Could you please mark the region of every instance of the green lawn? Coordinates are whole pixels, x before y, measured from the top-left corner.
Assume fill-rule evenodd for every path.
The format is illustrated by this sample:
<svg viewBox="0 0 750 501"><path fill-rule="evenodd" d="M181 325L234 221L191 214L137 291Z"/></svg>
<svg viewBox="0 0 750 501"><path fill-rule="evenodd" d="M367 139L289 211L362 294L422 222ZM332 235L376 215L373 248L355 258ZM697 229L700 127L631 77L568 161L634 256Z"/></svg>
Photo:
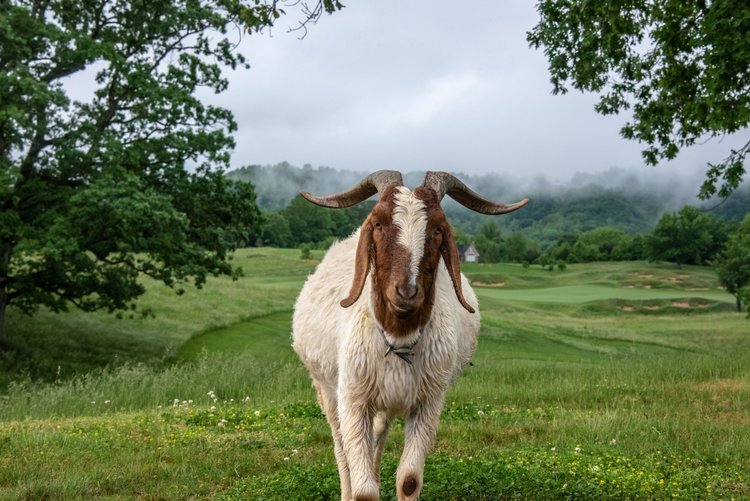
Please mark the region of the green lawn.
<svg viewBox="0 0 750 501"><path fill-rule="evenodd" d="M463 270L475 284L481 307L482 331L475 359L449 393L435 450L428 458L423 499L557 498L561 499L748 498L750 494L750 322L734 311L734 299L719 288L711 269L644 263L599 263L552 271L510 265L467 265ZM288 499L338 499L338 483L328 426L316 406L309 379L290 348L290 313L297 293L316 262L299 260L299 251L249 249L236 255L247 276L235 282L218 278L180 298L166 288L152 286L142 303L156 311L156 318L123 318L74 312L58 316L42 313L30 319L14 313L11 318L12 344L21 361L3 360L6 388L0 399L0 499L143 498ZM394 498L393 477L404 433L398 422L385 450L382 498Z"/></svg>

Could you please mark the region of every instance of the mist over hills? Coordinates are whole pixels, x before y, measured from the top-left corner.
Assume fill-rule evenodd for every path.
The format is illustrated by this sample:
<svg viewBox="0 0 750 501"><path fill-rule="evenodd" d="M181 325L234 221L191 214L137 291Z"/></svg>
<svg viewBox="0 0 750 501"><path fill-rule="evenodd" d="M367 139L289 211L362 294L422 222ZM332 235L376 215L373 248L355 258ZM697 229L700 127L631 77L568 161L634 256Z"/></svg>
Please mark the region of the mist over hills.
<svg viewBox="0 0 750 501"><path fill-rule="evenodd" d="M684 173L677 177L652 168L634 171L614 167L600 173L575 173L568 182L551 181L542 176L526 179L502 173L474 175L454 172L466 184L486 198L507 203L526 197L530 198L530 203L523 209L500 218L481 215L468 210L446 197L444 207L452 224L465 233L474 234L481 224L490 219L495 220L504 231L522 231L544 243L555 242L561 235L577 233L604 226L610 226L632 234L650 232L664 212L672 212L684 205L694 205L727 221L739 221L750 212L750 183L745 183L727 201L713 200L702 202L695 197L702 181L702 172ZM280 211L302 190L318 194L329 194L345 190L360 181L368 173L307 165L299 167L284 162L271 166L251 165L228 172L227 176L233 179L252 182L255 186L260 207L267 211ZM422 182L424 171L404 173L404 183L414 188Z"/></svg>

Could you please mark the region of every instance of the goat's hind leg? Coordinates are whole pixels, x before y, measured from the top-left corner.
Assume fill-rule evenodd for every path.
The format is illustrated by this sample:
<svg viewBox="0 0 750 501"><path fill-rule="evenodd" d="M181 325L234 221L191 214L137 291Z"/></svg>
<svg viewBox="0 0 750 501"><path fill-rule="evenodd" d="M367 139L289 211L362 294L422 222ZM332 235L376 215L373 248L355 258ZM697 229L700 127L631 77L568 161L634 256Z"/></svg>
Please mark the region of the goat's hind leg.
<svg viewBox="0 0 750 501"><path fill-rule="evenodd" d="M349 501L351 498L351 486L349 469L344 451L335 391L330 390L326 390L324 386L316 381L313 384L316 390L318 403L324 413L331 428L334 445L334 452L340 479L341 501Z"/></svg>

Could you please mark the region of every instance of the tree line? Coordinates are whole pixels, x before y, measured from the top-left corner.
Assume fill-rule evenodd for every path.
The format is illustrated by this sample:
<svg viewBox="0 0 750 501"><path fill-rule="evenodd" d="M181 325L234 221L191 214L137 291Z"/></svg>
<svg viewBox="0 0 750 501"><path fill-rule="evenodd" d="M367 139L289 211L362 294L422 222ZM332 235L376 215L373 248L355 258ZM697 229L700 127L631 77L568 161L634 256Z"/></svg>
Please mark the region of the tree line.
<svg viewBox="0 0 750 501"><path fill-rule="evenodd" d="M631 233L612 226L603 226L584 231L563 233L552 243L534 237L521 229L505 231L498 220L490 218L481 223L474 232L465 231L459 223L455 229L458 244L473 243L480 254L480 262L488 263L509 262L541 266L549 270L564 269L567 264L606 261L642 260L671 262L679 265L717 265L723 285L738 298L738 309L743 290L750 280L750 214L740 223L724 219L687 204L677 211L664 213L658 220L651 231ZM346 238L359 227L371 210L375 202L369 201L346 209L332 210L315 206L297 195L281 211L263 211L263 224L251 232L247 242L251 245L290 248L302 248L307 256L310 248L326 249L336 240Z"/></svg>

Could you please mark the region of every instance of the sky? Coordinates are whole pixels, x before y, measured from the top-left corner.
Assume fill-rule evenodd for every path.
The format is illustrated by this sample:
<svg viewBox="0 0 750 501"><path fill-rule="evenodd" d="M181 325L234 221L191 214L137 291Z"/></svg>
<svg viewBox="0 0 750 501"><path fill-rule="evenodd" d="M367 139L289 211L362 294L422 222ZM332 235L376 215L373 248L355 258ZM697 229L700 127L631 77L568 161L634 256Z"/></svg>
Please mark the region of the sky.
<svg viewBox="0 0 750 501"><path fill-rule="evenodd" d="M720 161L736 143L714 140L684 151L672 162L662 162L657 169L643 165L640 144L620 138L619 131L627 116L604 117L593 112L596 96L572 91L565 95L553 95L544 54L529 47L525 35L536 23L538 17L532 1L479 0L470 2L380 0L376 2L344 1L346 8L314 23L301 41L299 32L287 32L300 15L291 8L272 31L243 38L238 47L252 65L250 71L228 71L230 89L210 100L232 110L239 125L233 167L254 164L267 165L287 161L296 166L307 164L360 171L371 171L384 168L404 171L443 170L473 174L496 173L525 177L543 176L552 180L566 180L577 172L592 173L615 167L652 172L668 176L705 171L706 161Z"/></svg>

